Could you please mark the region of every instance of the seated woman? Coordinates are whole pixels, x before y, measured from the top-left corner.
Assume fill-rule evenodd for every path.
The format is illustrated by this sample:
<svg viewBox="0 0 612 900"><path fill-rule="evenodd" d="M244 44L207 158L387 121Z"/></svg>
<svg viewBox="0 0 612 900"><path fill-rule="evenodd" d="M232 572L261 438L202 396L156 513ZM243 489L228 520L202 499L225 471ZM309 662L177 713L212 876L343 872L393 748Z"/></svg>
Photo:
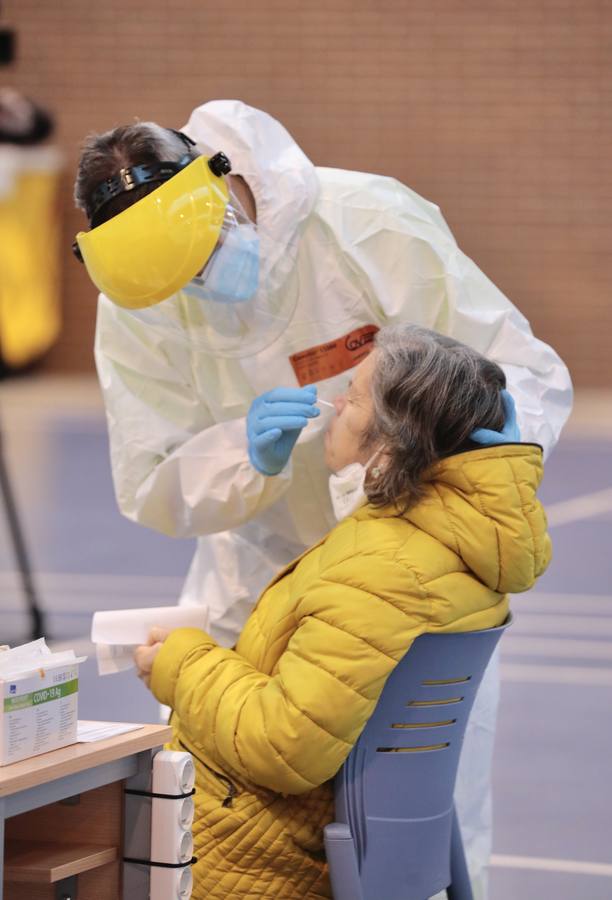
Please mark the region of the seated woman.
<svg viewBox="0 0 612 900"><path fill-rule="evenodd" d="M415 326L383 328L370 355L356 369L348 393L336 401L337 414L326 435L326 460L333 473L330 484L340 522L326 537L280 573L261 596L234 650L222 649L204 632L190 628L151 636L151 646L137 649L139 672L159 700L173 708L174 748L192 752L197 768L194 898L330 898L323 846L323 827L334 817L332 778L343 764L375 706L388 676L416 638L423 633L486 629L503 623L509 610L506 593L528 590L545 568L551 555L544 514L535 494L542 474L542 451L537 445L510 443L480 448L469 439L477 427L499 431L504 425L504 374L498 366L456 341Z"/></svg>

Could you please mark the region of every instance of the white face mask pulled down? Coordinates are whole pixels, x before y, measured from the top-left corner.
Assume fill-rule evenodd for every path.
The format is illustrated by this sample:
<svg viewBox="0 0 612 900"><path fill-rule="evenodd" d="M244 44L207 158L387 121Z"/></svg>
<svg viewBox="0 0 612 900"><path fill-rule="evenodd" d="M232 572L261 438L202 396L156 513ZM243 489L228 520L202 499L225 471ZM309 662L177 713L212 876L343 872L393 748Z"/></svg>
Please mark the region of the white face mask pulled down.
<svg viewBox="0 0 612 900"><path fill-rule="evenodd" d="M329 490L334 513L339 522L353 513L357 509L367 500L365 485L369 467L381 452L382 448L379 448L368 461L365 465L358 462L352 463L344 467L329 477ZM380 473L379 467L375 467L371 472L377 478Z"/></svg>

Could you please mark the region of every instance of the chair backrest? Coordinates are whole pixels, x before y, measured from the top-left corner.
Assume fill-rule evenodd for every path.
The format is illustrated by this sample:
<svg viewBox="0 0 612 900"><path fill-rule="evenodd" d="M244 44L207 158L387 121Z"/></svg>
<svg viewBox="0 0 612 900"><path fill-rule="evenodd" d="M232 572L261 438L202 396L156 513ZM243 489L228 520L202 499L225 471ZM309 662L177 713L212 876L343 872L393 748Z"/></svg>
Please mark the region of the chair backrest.
<svg viewBox="0 0 612 900"><path fill-rule="evenodd" d="M373 714L335 780L336 822L348 825L355 847L363 897L369 900L425 900L450 885L450 847L453 812L453 794L460 752L469 714L485 668L509 620L498 628L468 633L424 635L417 639L389 677Z"/></svg>

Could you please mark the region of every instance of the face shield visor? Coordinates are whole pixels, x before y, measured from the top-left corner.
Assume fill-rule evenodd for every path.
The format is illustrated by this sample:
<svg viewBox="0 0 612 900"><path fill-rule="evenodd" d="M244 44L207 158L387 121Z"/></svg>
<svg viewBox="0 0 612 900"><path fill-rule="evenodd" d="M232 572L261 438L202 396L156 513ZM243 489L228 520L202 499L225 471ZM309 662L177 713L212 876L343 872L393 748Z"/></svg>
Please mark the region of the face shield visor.
<svg viewBox="0 0 612 900"><path fill-rule="evenodd" d="M162 185L108 221L77 237L77 244L89 274L99 290L145 325L155 343L167 340L185 345L190 350L236 357L252 355L270 344L287 326L296 305L297 291L267 271L260 254L260 234L223 177L214 174L206 157L198 157Z"/></svg>

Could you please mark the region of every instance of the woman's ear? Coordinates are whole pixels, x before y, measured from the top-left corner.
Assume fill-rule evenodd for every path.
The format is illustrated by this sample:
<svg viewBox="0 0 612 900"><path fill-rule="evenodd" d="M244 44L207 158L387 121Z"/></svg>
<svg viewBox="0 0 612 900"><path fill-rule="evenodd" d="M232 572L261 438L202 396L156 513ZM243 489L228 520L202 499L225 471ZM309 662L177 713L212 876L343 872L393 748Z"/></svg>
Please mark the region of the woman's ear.
<svg viewBox="0 0 612 900"><path fill-rule="evenodd" d="M383 444L375 451L370 460L370 464L368 467L368 472L372 479L376 480L381 476L389 464L390 460L389 454L385 452L385 448Z"/></svg>

